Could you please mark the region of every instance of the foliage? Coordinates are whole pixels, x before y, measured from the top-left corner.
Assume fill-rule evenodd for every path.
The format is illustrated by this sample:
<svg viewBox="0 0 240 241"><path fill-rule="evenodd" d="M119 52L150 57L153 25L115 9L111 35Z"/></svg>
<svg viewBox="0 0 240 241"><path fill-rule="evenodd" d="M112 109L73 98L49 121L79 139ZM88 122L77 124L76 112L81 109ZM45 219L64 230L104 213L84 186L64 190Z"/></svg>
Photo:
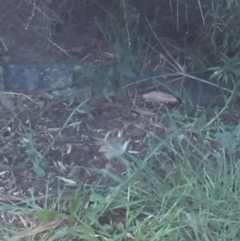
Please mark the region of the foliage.
<svg viewBox="0 0 240 241"><path fill-rule="evenodd" d="M239 23L239 10L240 6L237 0L212 0L192 1L188 0L182 1L170 1L152 0L147 2L134 0L108 1L83 0L77 1L61 0L41 1L35 5L31 1L25 0L20 8L16 8L14 1L10 1L2 7L2 11L6 11L7 8L14 10L11 15L1 15L1 20L7 23L14 21L15 16L19 16L25 5L32 17L28 19L18 19L26 22L26 29L31 29L31 26L38 25L43 35L55 34L54 31L61 32L65 27L83 24L89 29L104 37L108 44L113 47L119 65L123 67L123 71L126 67L133 69L145 68L149 61L149 57L161 53L168 57L168 53L183 65L184 61L190 68L206 69L215 67L211 71L215 71L214 76L225 81L232 81L236 82L239 77L239 36L240 32ZM1 53L5 50L4 45L5 41L2 37ZM5 28L9 32L11 26L6 24Z"/></svg>
<svg viewBox="0 0 240 241"><path fill-rule="evenodd" d="M151 241L158 240L239 240L240 232L240 219L239 215L240 197L239 185L240 179L239 143L240 137L239 112L235 117L228 108L229 101L223 108L212 108L208 111L196 108L189 114L188 110L170 111L167 107L165 112L150 118L153 129L147 133L150 142L145 143L146 151L145 156L127 155L128 142L121 142L120 155L105 154L109 148L104 147L100 149L110 160L125 153L124 158L119 158L116 169L121 166L126 171L121 175L117 175L106 167L84 167L87 174L95 174L99 178L91 183L70 181L66 168L76 168L70 162L66 166L59 160L54 160L59 166L57 178L48 180L56 195L53 200L47 185L45 194L36 198L33 191L30 199L24 197L18 202L0 202L2 222L0 230L3 240L18 240L11 238L15 233L17 237L33 240L38 233L42 240L87 240L91 241L106 240L134 240L138 241L147 240ZM228 84L233 84L237 90L240 75L239 68L240 63L239 54L239 0L198 0L170 1L153 0L149 1L130 0L108 1L87 0L75 1L67 0L23 1L18 5L12 0L2 5L1 19L5 24L4 28L9 31L11 27L5 19L26 23L25 29L37 26L41 34L48 37L52 34L59 33L64 26L83 23L102 37L112 48L117 61L117 71L123 84L137 77L135 73L148 73L160 64L154 57L163 55L167 59L191 69L209 69L212 73L212 81L221 80ZM43 181L49 170L49 166L45 164L44 155L49 152L67 126L71 125L81 129L79 114L87 114L91 122L96 121L91 114L91 107L87 105L87 101L76 106L60 128L57 124L58 134L52 138L45 153L39 151L34 139L35 127L22 128L32 120L25 121L16 132L23 129L24 137L20 140L29 159L20 163L25 169L27 160L38 179ZM64 189L80 191L73 197L62 198L68 192ZM104 97L110 100L114 93L106 88L103 92ZM2 186L10 186L9 193L14 193L13 186L7 179ZM106 74L109 78L114 76L115 71L111 68ZM0 52L4 55L4 39L0 38L2 44ZM69 143L66 155L70 155L73 147ZM92 22L90 26L86 23L89 17ZM29 14L19 15L19 10ZM66 186L56 180L66 181ZM77 146L84 151L84 144ZM28 230L22 234L21 229ZM1 152L6 163L4 152ZM1 174L6 175L5 169ZM7 11L7 5L11 11Z"/></svg>

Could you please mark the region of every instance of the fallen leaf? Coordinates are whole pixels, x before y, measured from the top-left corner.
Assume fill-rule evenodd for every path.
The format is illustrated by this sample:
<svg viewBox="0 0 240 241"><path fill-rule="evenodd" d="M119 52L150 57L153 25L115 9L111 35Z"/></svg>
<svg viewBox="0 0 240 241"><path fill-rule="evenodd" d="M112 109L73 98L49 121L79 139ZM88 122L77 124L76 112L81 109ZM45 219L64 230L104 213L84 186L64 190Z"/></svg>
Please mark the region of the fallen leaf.
<svg viewBox="0 0 240 241"><path fill-rule="evenodd" d="M52 230L58 227L63 222L55 220L47 223L42 223L40 224L36 227L32 229L28 229L13 236L12 239L13 240L21 240L19 239L27 237L31 236L35 236L37 234L41 233L45 231Z"/></svg>
<svg viewBox="0 0 240 241"><path fill-rule="evenodd" d="M75 184L77 183L73 180L62 177L57 176L57 178L58 178L63 181L67 183L73 185L71 184Z"/></svg>
<svg viewBox="0 0 240 241"><path fill-rule="evenodd" d="M178 101L174 96L164 93L160 91L155 91L151 92L148 93L144 94L143 93L143 98L148 102L165 103L177 103Z"/></svg>

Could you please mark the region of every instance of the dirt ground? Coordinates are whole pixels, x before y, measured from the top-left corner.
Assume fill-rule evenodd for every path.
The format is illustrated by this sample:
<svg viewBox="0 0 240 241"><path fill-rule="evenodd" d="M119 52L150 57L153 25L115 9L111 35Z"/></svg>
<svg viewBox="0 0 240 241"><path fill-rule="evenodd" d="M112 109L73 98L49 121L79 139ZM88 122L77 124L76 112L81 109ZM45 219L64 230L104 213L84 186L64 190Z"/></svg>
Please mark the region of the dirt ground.
<svg viewBox="0 0 240 241"><path fill-rule="evenodd" d="M48 94L42 94L37 96L9 95L6 92L5 97L11 104L11 109L7 106L1 105L2 112L0 120L1 138L0 154L3 158L1 166L1 200L6 201L9 199L14 200L18 197L22 196L29 196L34 189L35 196L42 196L46 191L46 185L48 181L48 188L52 193L48 193L57 195L56 191L60 180L60 186L69 185L75 186L93 182L101 175L88 169L91 167L98 169L108 169L115 174L121 176L125 173L124 165L116 158L108 158L100 149L102 145L101 140L108 139L112 140L115 139L121 142L128 141L127 151L136 157L143 157L148 150L149 132L154 129L161 135L165 135L169 131L167 126L160 122L153 122L154 116L165 109L160 106L154 109L154 105L147 105L139 98L134 101L130 96L125 98L120 107L109 107L107 101L99 100L91 103L92 108L91 115L83 114L75 111L79 104L73 101L70 104L65 102L54 103ZM69 198L69 191L65 196ZM172 109L177 111L177 107Z"/></svg>
<svg viewBox="0 0 240 241"><path fill-rule="evenodd" d="M95 171L106 169L118 176L125 175L125 167L116 157L110 158L102 144L104 139L117 140L121 145L127 144L127 150L125 155L132 155L140 160L149 150L149 142L152 137L149 133L153 133L163 139L172 131L170 126L162 120L162 113L167 112L163 104L146 103L143 99L141 93L130 93L124 96L119 94L110 102L104 99L90 100L91 111L84 114L81 110L81 105L74 98L64 101L58 100L46 93L30 96L8 93L1 93L0 98L0 154L2 158L0 168L0 200L4 202L18 201L23 196L31 196L33 191L36 197L46 194L46 185L48 190L48 194L53 198L57 198L59 185L64 191L63 199L68 199L74 194L75 188L83 184L95 182L103 173ZM59 33L48 37L35 34L30 34L27 30L17 37L13 35L15 46L8 51L15 63L25 63L55 61L76 58L89 64L106 65L116 60L113 50L103 38L84 30L80 31L72 31L66 28ZM182 112L179 102L172 105L168 105L170 112ZM109 183L109 179L105 176L104 181ZM116 106L116 99L121 104ZM63 188L68 185L67 191Z"/></svg>
<svg viewBox="0 0 240 241"><path fill-rule="evenodd" d="M55 198L57 194L58 185L78 186L81 184L94 182L101 174L89 170L90 166L98 170L105 168L118 175L124 175L124 166L115 158L106 158L100 138L117 138L121 144L127 144L127 150L133 155L140 157L147 153L148 132L153 128L162 135L168 132L168 127L159 121L154 120L156 114L164 110L163 105L146 105L138 93L132 93L127 96L117 96L119 106L115 105L115 99L110 103L104 99L90 100L91 112L84 114L80 112L78 106L82 104L73 99L65 101L58 100L49 94L45 93L33 96L27 96L19 94L1 93L0 98L0 156L2 157L0 169L0 200L5 202L18 200L17 198L23 196L30 196L32 191L37 197L46 193L46 184ZM6 47L7 53L12 57L10 62L19 63L31 63L53 61L58 61L75 58L90 64L105 65L112 63L116 60L112 47L101 37L92 32L88 31L84 28L80 31L75 29L64 28L58 33L52 34L46 29L43 35L32 31L21 24L7 35L8 39L0 39L4 43L10 43ZM69 189L66 194L66 198L70 196ZM15 45L10 45L12 39Z"/></svg>

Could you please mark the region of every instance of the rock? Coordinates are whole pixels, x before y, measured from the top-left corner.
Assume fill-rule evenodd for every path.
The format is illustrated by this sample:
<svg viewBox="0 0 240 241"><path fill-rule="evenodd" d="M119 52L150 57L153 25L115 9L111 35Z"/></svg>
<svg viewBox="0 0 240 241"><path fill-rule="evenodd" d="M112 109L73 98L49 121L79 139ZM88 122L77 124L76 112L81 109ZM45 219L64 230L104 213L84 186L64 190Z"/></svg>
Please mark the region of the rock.
<svg viewBox="0 0 240 241"><path fill-rule="evenodd" d="M205 106L212 102L217 97L223 94L223 92L220 86L213 86L209 80L210 73L194 73L191 75L183 73L176 73L176 70L168 69L161 70L162 75L157 76L151 75L143 81L139 80L135 74L128 70L119 70L117 66L96 67L82 63L76 60L60 62L31 65L24 65L10 64L4 67L3 68L4 90L28 94L43 92L53 92L57 95L55 96L62 95L66 96L66 94L72 96L72 90L82 91L80 95L90 98L92 96L98 98L109 95L121 88L117 85L119 78L119 74L122 73L133 85L138 90L150 90L156 89L175 96L185 102L190 100L193 103L201 106Z"/></svg>
<svg viewBox="0 0 240 241"><path fill-rule="evenodd" d="M31 93L61 90L65 88L69 87L73 84L74 70L73 72L74 67L71 63L67 62L62 62L58 63L50 63L34 65L24 65L10 64L4 67L3 68L3 80L4 90L28 94Z"/></svg>

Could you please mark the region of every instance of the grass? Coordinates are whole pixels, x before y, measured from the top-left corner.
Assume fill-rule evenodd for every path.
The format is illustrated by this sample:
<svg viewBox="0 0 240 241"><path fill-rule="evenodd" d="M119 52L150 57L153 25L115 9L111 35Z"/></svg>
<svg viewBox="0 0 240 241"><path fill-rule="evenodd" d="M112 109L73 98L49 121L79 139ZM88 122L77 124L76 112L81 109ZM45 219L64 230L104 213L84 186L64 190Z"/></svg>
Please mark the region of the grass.
<svg viewBox="0 0 240 241"><path fill-rule="evenodd" d="M10 195L14 196L19 179L26 183L28 195L9 200L6 193L0 194L0 233L2 240L49 240L120 241L130 240L143 241L176 241L210 241L217 240L222 241L239 240L240 232L240 220L239 216L240 196L239 184L240 180L239 141L238 125L230 122L231 116L235 110L235 119L239 120L237 108L233 106L233 111L228 109L230 103L226 100L226 106L220 109L195 109L176 113L166 108L164 113L155 118L152 129L148 131L149 141L144 155L130 155L115 162L124 166L124 173L116 173L111 171L104 165L100 167L94 165L85 167L83 163L71 164L70 159L80 159L81 151L77 152L77 157L73 157L71 144L67 145L67 150L55 142L69 136L71 132L64 133L68 127L82 129L81 120L77 119L79 114L90 114L83 108L85 103L80 103L71 110L59 102L57 107L39 111L32 101L31 108L24 102L21 106L28 106L27 116L21 111L15 113L14 106L9 106L13 116L5 116L2 132L12 125L17 135L9 146L23 145L22 153L16 153L16 160L6 159L8 146L0 149L2 155L1 176L1 188L9 187ZM130 79L137 60L142 64L141 70L154 69L158 66L152 58L164 54L169 57L172 53L168 53L162 43L162 32L168 28L169 24L163 24L160 34L155 32L150 24L142 25L140 15L122 2L115 14L118 18L109 12L106 22L102 24L95 19L95 23L108 44L114 48L114 55L120 67L119 72L123 76L120 82L125 86ZM210 66L210 60L215 54L207 50L213 48L211 39L220 36L211 30L203 43L209 47L204 50L197 48L181 48L181 44L174 46L174 54L185 55L178 58L189 61L190 65ZM219 63L225 62L225 68L215 67L217 77L225 77L226 72L236 71L234 76L238 76L238 70L232 68L238 60L226 58ZM81 177L83 168L86 174L98 174L93 182ZM37 120L29 118L30 111L35 112L34 118L44 120L43 128L39 128ZM214 57L218 60L224 51L223 45ZM15 164L29 163L21 169L14 170ZM230 29L226 23L225 36L232 36ZM79 178L75 181L73 171L80 170ZM51 132L48 123L58 130L56 135ZM167 128L159 131L157 123L163 123ZM140 28L150 28L151 32L143 31L138 37ZM46 142L44 138L37 140L46 133L51 142ZM49 119L57 108L56 119ZM68 164L64 162L64 157L70 155ZM49 166L43 166L43 161L49 160ZM84 152L85 142L78 148ZM60 118L62 112L66 113L64 119ZM108 127L107 117L103 124ZM215 24L210 21L209 28ZM85 156L85 161L92 161ZM42 107L46 104L42 99ZM55 155L56 150L61 154ZM27 158L22 157L23 152ZM21 141L17 142L18 137ZM41 187L40 191L36 192Z"/></svg>
<svg viewBox="0 0 240 241"><path fill-rule="evenodd" d="M165 136L158 136L156 130L150 131L149 151L143 159L132 156L121 161L125 166L126 170L125 176L116 176L108 170L91 168L88 170L102 173L101 177L91 184L72 185L66 181L64 187L58 178L46 180L45 185L46 189L41 197L35 196L33 189L31 197L23 198L16 203L0 203L1 218L0 234L4 240L19 240L15 237L21 237L21 230L25 240L133 240L235 240L239 239L239 228L240 222L239 217L240 191L238 187L240 179L240 164L237 146L233 149L222 142L220 137L215 138L217 132L224 140L226 133L231 133L231 138L235 139L235 144L238 140L238 135L232 130L216 129L216 124L220 123L219 119L215 120L208 128L193 132L191 127L202 118L201 114L197 119L186 119L181 123L176 121L176 117L166 114L161 121L168 121L173 128L174 132ZM75 189L75 194L67 201L62 200L63 192L69 189ZM57 183L57 195L52 199L49 190L51 181ZM107 176L115 181L115 186L110 186L100 180ZM42 207L37 204L37 199L41 199ZM28 230L32 225L36 225L32 231ZM205 123L212 122L205 117ZM54 228L49 228L52 223ZM39 220L45 221L39 224Z"/></svg>

